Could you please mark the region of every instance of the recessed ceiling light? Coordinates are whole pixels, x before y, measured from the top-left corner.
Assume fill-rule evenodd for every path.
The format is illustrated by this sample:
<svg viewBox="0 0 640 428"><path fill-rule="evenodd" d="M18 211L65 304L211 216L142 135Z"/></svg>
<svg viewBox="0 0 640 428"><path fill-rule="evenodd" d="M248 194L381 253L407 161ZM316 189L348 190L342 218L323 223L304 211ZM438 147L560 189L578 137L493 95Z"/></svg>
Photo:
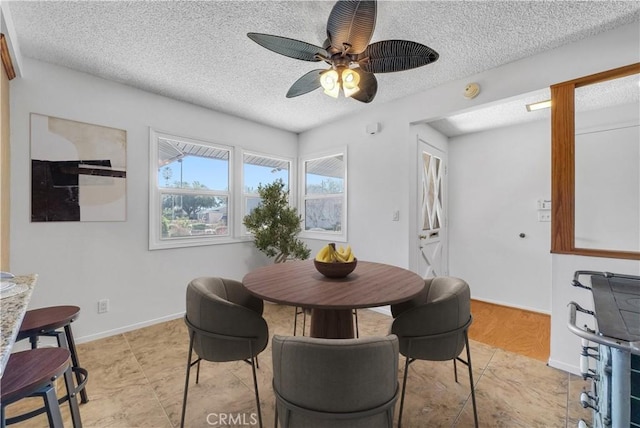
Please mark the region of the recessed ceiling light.
<svg viewBox="0 0 640 428"><path fill-rule="evenodd" d="M538 102L534 103L528 104L527 103L526 108L528 112L544 109L552 107L551 106L551 100L547 100Z"/></svg>

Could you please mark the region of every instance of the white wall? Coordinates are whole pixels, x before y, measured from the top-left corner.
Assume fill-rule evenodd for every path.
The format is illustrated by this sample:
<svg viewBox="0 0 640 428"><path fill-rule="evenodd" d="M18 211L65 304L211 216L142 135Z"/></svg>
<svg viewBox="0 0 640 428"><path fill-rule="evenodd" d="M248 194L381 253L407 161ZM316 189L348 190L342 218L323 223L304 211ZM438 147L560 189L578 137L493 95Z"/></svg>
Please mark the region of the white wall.
<svg viewBox="0 0 640 428"><path fill-rule="evenodd" d="M637 137L638 105L624 105L614 108L584 112L576 114L576 133L582 135L576 138L576 165L585 161L585 155L591 155L592 166L583 165L576 168L576 182L583 182L576 189L576 241L576 246L604 249L610 248L638 250L640 219L638 212L638 171L640 167L638 152L640 141ZM590 292L570 286L576 270L602 271L640 276L640 261L553 254L552 259L553 286L552 291L551 346L550 365L578 374L577 358L567 359L571 355L577 355L580 344L579 338L567 330L568 311L567 304L572 300L587 309L593 310L593 300ZM619 141L613 141L610 134L599 132L593 135L592 132L615 128L616 124L623 127L635 124L636 128L625 128L623 134L631 133L627 148L622 148ZM601 238L605 235L595 230L588 231L588 241L579 235L587 229L583 222L599 223L604 220L601 226L612 227L606 234L606 239ZM576 324L580 327L586 324L591 328L595 328L593 317L578 313ZM602 178L607 175L606 181L590 180L587 170L590 166L598 170L593 176ZM598 136L600 141L590 147L584 147L586 136ZM621 236L616 233L616 227L625 227L626 233ZM593 200L605 209L594 208ZM606 210L615 210L617 214L609 215ZM626 159L620 157L621 151L626 154ZM585 285L589 285L588 278L584 277ZM598 219L588 217L593 215L599 215ZM631 194L620 195L625 190ZM616 153L610 150L615 146Z"/></svg>
<svg viewBox="0 0 640 428"><path fill-rule="evenodd" d="M39 279L29 308L69 303L81 307L81 317L73 326L79 340L94 338L180 315L184 312L184 291L188 280L201 275L223 276L240 280L252 267L269 262L250 242L155 251L148 251L149 127L183 136L214 141L295 158L297 153L297 135L159 96L67 69L28 59L23 62L24 77L11 82L11 149L12 153L11 232L11 268L16 274L39 273ZM78 222L30 223L30 181L29 116L31 112L127 130L127 222ZM104 298L110 299L110 312L97 315L97 301Z"/></svg>
<svg viewBox="0 0 640 428"><path fill-rule="evenodd" d="M83 315L77 324L78 335L87 337L179 314L184 308L184 286L191 277L211 273L238 278L254 265L267 262L248 243L174 250L147 252L148 126L197 138L214 138L262 151L267 145L280 155L295 156L295 135L164 98L81 74L31 61L25 61L25 77L12 81L12 269L19 273L38 272L41 276L31 307L65 303L78 304L83 308ZM637 23L597 36L426 91L391 103L366 105L361 113L299 135L299 154L304 155L348 145L349 215L348 238L359 258L408 267L415 253L416 142L410 124L426 121L549 86L558 82L636 62L640 51ZM123 129L128 131L128 222L96 225L91 223L29 224L29 186L28 115L30 111ZM583 268L599 267L572 256L554 256L552 260L552 359L555 366L572 367L577 364L577 347L566 339L566 305L572 296L564 291L577 263ZM472 80L483 86L481 95L470 101L462 96L464 88ZM113 310L104 316L95 314L96 300L109 297ZM638 263L598 260L619 272ZM365 132L366 124L381 122L381 132L373 136ZM393 223L391 215L395 209L400 210L400 220ZM511 254L504 263L523 263ZM597 61L585 61L595 51L599 53ZM318 250L323 242L313 241L311 249ZM424 67L425 79L430 75Z"/></svg>
<svg viewBox="0 0 640 428"><path fill-rule="evenodd" d="M551 312L551 283L550 222L538 222L537 199L551 199L550 124L547 120L531 123L452 138L449 143L449 196L450 274L466 279L473 290L473 296L478 299L547 313Z"/></svg>
<svg viewBox="0 0 640 428"><path fill-rule="evenodd" d="M406 190L406 186L410 179L406 153L406 137L409 125L399 118L393 121L373 115L361 116L345 121L348 123L322 127L300 135L300 157L327 150L333 147L342 147L348 144L348 220L347 239L359 259L388 263L407 268L409 256L407 244L408 213L407 209L409 195ZM367 123L381 122L381 132L374 135L367 134L365 130ZM400 221L392 221L393 210L400 210Z"/></svg>
<svg viewBox="0 0 640 428"><path fill-rule="evenodd" d="M541 89L560 82L633 63L639 61L640 47L637 22L545 53L514 62L462 80L454 81L391 103L367 105L362 112L300 135L300 153L309 153L322 150L326 145L349 144L349 240L359 257L404 266L414 257L416 229L415 219L410 217L415 205L415 182L417 178L415 166L415 138L411 132L411 123L425 122L493 102ZM503 303L547 310L552 309L552 362L556 367L577 368L579 350L577 346L557 347L558 342L568 343L566 326L567 304L571 295L558 292L573 275L572 266L566 267L562 257L555 257L536 279L544 278L551 283L551 303L548 292L525 296L515 295L511 289L495 290L471 286L474 299L479 293L499 292ZM543 234L549 224L537 224L536 199L547 196L542 191L550 188L548 167L539 163L530 165L540 177L532 177L528 183L526 200L517 200L518 212L513 212L508 222L509 229L499 230L501 242L494 243L497 249L513 238L514 250L505 255L503 265L527 266L526 257L534 256L538 266L549 262L549 247L542 249ZM482 93L472 101L466 100L462 94L467 83L476 81L482 88ZM373 136L365 133L366 123L381 122L382 132ZM475 271L476 282L487 285L495 275L483 267L481 279ZM525 164L518 151L509 151L512 157L502 158L505 163ZM448 165L461 171L476 167L481 160L474 159L473 165L454 165L451 159ZM394 209L400 209L400 222L391 222L390 214ZM599 53L598 61L585 61L595 51ZM530 240L517 238L521 230L530 236ZM451 248L458 248L465 244L451 240ZM453 255L449 258L451 267L456 264ZM428 66L424 68L425 78L429 75ZM611 261L612 267L618 267L618 261ZM455 180L450 172L449 181ZM386 90L382 84L378 91ZM579 258L564 256L571 260Z"/></svg>

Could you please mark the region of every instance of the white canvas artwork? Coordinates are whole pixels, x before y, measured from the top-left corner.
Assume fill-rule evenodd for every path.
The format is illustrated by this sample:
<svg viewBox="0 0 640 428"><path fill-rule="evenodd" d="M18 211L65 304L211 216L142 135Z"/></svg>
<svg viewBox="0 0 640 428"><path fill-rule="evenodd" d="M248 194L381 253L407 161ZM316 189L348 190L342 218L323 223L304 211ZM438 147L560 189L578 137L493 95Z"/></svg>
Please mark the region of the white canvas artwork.
<svg viewBox="0 0 640 428"><path fill-rule="evenodd" d="M126 221L126 131L102 126L31 113L31 167L32 183L31 222L80 221Z"/></svg>

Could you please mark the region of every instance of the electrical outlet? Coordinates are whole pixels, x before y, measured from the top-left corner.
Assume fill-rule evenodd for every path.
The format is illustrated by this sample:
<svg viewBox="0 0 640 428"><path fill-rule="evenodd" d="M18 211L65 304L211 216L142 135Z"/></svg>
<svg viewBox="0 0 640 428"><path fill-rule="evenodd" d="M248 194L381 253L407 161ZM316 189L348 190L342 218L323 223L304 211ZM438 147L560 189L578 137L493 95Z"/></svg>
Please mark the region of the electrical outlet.
<svg viewBox="0 0 640 428"><path fill-rule="evenodd" d="M541 222L550 222L551 220L551 212L546 210L541 210L543 211L538 211L538 221Z"/></svg>
<svg viewBox="0 0 640 428"><path fill-rule="evenodd" d="M98 301L98 313L100 314L105 313L109 311L109 299L103 299Z"/></svg>

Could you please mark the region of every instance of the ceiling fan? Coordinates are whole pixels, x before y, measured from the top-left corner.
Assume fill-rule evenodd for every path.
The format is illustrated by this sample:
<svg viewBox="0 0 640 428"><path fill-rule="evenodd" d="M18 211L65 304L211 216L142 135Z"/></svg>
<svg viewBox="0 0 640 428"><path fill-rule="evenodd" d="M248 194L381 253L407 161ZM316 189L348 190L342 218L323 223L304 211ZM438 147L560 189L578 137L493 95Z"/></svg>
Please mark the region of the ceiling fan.
<svg viewBox="0 0 640 428"><path fill-rule="evenodd" d="M327 28L327 38L321 47L294 39L278 36L251 32L246 35L260 45L276 53L296 59L315 62L323 61L330 65L330 69L318 69L310 71L301 77L291 86L286 95L289 98L296 97L322 87L325 93L337 98L341 89L346 97L350 97L365 103L371 102L376 95L378 83L374 74L407 70L429 64L436 61L439 55L436 51L420 43L403 40L386 40L369 44L375 27L377 11L376 1L363 1L341 0L334 5L328 19Z"/></svg>

